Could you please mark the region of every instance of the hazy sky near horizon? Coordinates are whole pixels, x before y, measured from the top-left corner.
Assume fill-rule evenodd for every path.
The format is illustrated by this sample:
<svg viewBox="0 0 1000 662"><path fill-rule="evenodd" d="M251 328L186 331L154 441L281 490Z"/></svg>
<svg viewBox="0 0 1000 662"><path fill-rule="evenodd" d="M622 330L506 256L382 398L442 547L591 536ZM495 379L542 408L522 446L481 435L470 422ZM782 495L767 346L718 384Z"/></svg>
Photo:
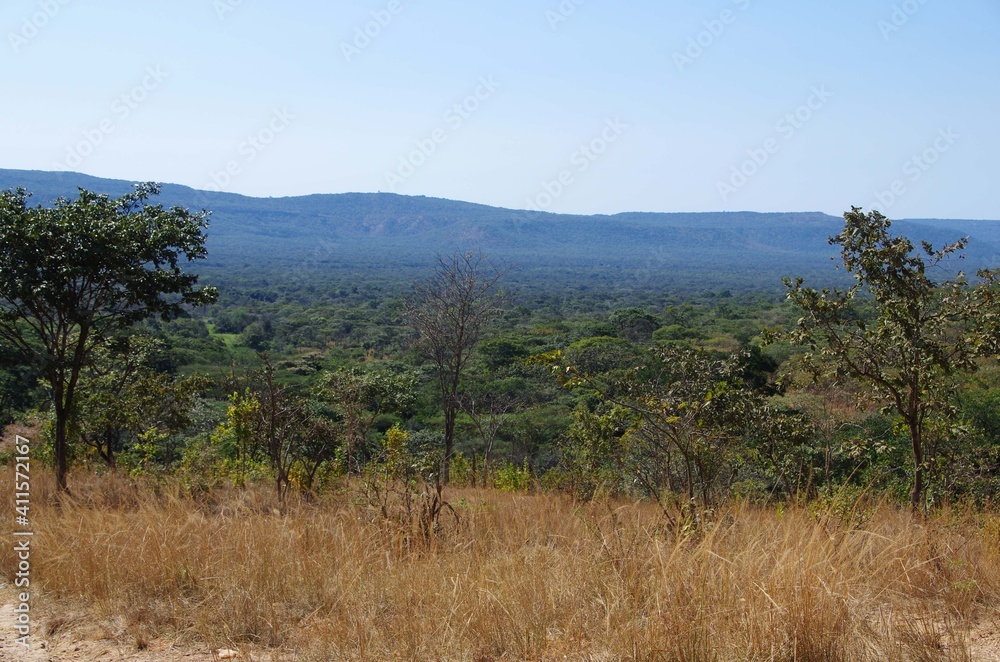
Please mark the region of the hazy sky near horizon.
<svg viewBox="0 0 1000 662"><path fill-rule="evenodd" d="M183 0L143 3L120 0L10 0L0 5L0 79L5 90L0 115L0 168L76 171L117 179L152 180L265 197L374 190L449 198L500 206L572 213L639 211L822 211L837 215L855 204L899 218L1000 218L997 180L1000 151L1000 2L996 0L730 0L692 1L510 0L487 2L448 0L299 1L247 0Z"/></svg>

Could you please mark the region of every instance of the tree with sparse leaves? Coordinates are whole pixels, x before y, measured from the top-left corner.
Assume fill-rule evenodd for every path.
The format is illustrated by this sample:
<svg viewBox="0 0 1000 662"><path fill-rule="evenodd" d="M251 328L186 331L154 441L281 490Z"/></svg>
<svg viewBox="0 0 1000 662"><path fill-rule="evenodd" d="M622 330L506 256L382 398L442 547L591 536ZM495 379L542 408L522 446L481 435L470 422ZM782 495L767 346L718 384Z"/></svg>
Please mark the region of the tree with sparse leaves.
<svg viewBox="0 0 1000 662"><path fill-rule="evenodd" d="M159 192L157 184L138 184L133 192L116 199L81 189L77 199L58 199L51 207L29 207L27 192L22 189L0 192L0 337L37 363L51 390L55 419L54 456L58 491L65 491L68 466L68 424L77 397L80 378L94 351L120 330L156 315L169 320L190 306L214 303L218 294L213 287L197 287L198 276L183 271L183 263L205 257L205 232L209 213L149 204L148 199Z"/></svg>
<svg viewBox="0 0 1000 662"><path fill-rule="evenodd" d="M503 313L505 298L498 285L505 272L503 268L491 262L481 253L466 252L439 259L435 272L430 279L417 285L415 298L407 303L405 309L406 318L419 334L418 345L422 353L435 365L445 424L445 449L442 470L444 483L448 482L451 456L453 452L456 416L459 409L459 392L463 373L476 347L485 336L491 324Z"/></svg>
<svg viewBox="0 0 1000 662"><path fill-rule="evenodd" d="M401 413L413 403L416 380L413 374L398 374L385 370L364 370L357 367L324 373L319 379L317 395L332 405L341 418L343 430L346 467L347 472L360 473L361 463L357 456L365 447L368 436L378 416L391 413Z"/></svg>
<svg viewBox="0 0 1000 662"><path fill-rule="evenodd" d="M637 354L631 368L592 373L575 363L569 353L555 352L538 358L551 367L554 375L566 387L592 390L604 406L595 415L580 411L563 447L564 464L584 482L593 481L596 474L626 473L627 480L658 501L668 519L672 518L666 494L678 496L693 506L698 499L706 507L727 490L737 475L741 456L749 451L745 442L755 430L784 415L766 404L765 396L744 378L746 356L740 353L721 360L704 351L662 345Z"/></svg>
<svg viewBox="0 0 1000 662"><path fill-rule="evenodd" d="M928 275L936 270L942 273L957 266L952 262L966 246L966 238L938 249L923 241L918 250L908 238L890 233L891 221L875 210L866 214L857 206L845 215L845 228L829 242L840 247L843 266L856 280L848 290L805 288L802 279L785 279L789 298L805 313L787 339L810 349L804 359L817 372L854 378L869 386L871 398L899 416L909 435L913 475L910 493L911 508L919 509L925 502L929 466L927 435L934 423L952 418L956 413L951 397L957 375L976 370L978 358L994 351L981 330L984 320L996 317L991 273L982 272L980 284L974 286L959 272L955 278L937 281Z"/></svg>
<svg viewBox="0 0 1000 662"><path fill-rule="evenodd" d="M260 367L242 376L232 375L224 387L230 394L226 420L216 429L217 439L222 440L228 439L235 443L240 466L239 481L247 480L247 470L252 463L265 459L273 473L277 495L283 502L296 482L304 489L310 489L320 464L329 459L333 441L333 429L328 420L316 414L311 402L304 393L299 393L291 386L279 383L275 365L266 354L259 354Z"/></svg>

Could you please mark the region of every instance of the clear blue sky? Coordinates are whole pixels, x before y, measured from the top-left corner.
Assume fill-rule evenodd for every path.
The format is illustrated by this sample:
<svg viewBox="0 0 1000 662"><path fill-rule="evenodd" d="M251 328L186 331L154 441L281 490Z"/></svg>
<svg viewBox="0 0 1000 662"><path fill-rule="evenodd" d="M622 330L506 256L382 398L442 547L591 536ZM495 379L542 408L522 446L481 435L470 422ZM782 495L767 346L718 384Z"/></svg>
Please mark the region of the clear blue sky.
<svg viewBox="0 0 1000 662"><path fill-rule="evenodd" d="M740 210L842 212L851 205L880 208L892 217L1000 218L997 178L1000 153L1000 4L997 0L730 0L692 1L512 0L376 0L368 1L180 0L153 3L116 0L9 0L0 6L0 79L4 91L0 119L0 168L69 169L103 177L170 182L260 196L388 190L520 208L579 213Z"/></svg>

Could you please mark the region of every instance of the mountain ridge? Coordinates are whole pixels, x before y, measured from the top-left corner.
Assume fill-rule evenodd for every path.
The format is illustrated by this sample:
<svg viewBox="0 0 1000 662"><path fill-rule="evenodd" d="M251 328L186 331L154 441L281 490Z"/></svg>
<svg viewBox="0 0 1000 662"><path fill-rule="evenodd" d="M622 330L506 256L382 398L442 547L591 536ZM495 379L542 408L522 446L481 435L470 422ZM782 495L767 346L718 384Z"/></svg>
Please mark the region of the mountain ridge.
<svg viewBox="0 0 1000 662"><path fill-rule="evenodd" d="M819 212L623 212L615 214L584 215L514 210L477 203L391 193L342 193L260 198L235 193L200 191L183 185L163 183L157 203L213 211L208 241L209 259L198 269L223 276L248 269L280 278L283 271L310 272L338 269L401 271L426 269L438 255L458 250L480 250L518 266L528 277L567 281L614 279L621 287L685 283L717 287L779 287L781 277L801 275L841 280L828 259L837 255L827 240L841 228L842 219ZM1000 263L1000 222L954 219L896 220L893 225L911 238L940 244L971 234L966 270ZM57 197L74 197L78 186L117 197L131 190L134 182L99 178L79 173L0 169L0 190L21 186L33 195L32 203L49 204Z"/></svg>

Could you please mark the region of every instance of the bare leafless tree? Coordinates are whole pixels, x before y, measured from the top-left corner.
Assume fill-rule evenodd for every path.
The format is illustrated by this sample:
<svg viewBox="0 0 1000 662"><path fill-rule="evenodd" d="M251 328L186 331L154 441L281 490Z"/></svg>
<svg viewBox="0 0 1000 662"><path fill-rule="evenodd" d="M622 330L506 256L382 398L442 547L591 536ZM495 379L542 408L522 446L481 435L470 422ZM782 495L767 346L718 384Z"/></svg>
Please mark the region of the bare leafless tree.
<svg viewBox="0 0 1000 662"><path fill-rule="evenodd" d="M458 395L463 372L476 346L484 336L493 322L503 313L505 297L498 284L507 269L491 261L483 253L459 252L447 257L439 257L434 273L429 279L417 285L415 297L405 305L405 317L419 334L418 344L421 351L436 367L445 425L445 445L442 472L444 482L448 481L451 456L453 452L456 415L459 408Z"/></svg>

